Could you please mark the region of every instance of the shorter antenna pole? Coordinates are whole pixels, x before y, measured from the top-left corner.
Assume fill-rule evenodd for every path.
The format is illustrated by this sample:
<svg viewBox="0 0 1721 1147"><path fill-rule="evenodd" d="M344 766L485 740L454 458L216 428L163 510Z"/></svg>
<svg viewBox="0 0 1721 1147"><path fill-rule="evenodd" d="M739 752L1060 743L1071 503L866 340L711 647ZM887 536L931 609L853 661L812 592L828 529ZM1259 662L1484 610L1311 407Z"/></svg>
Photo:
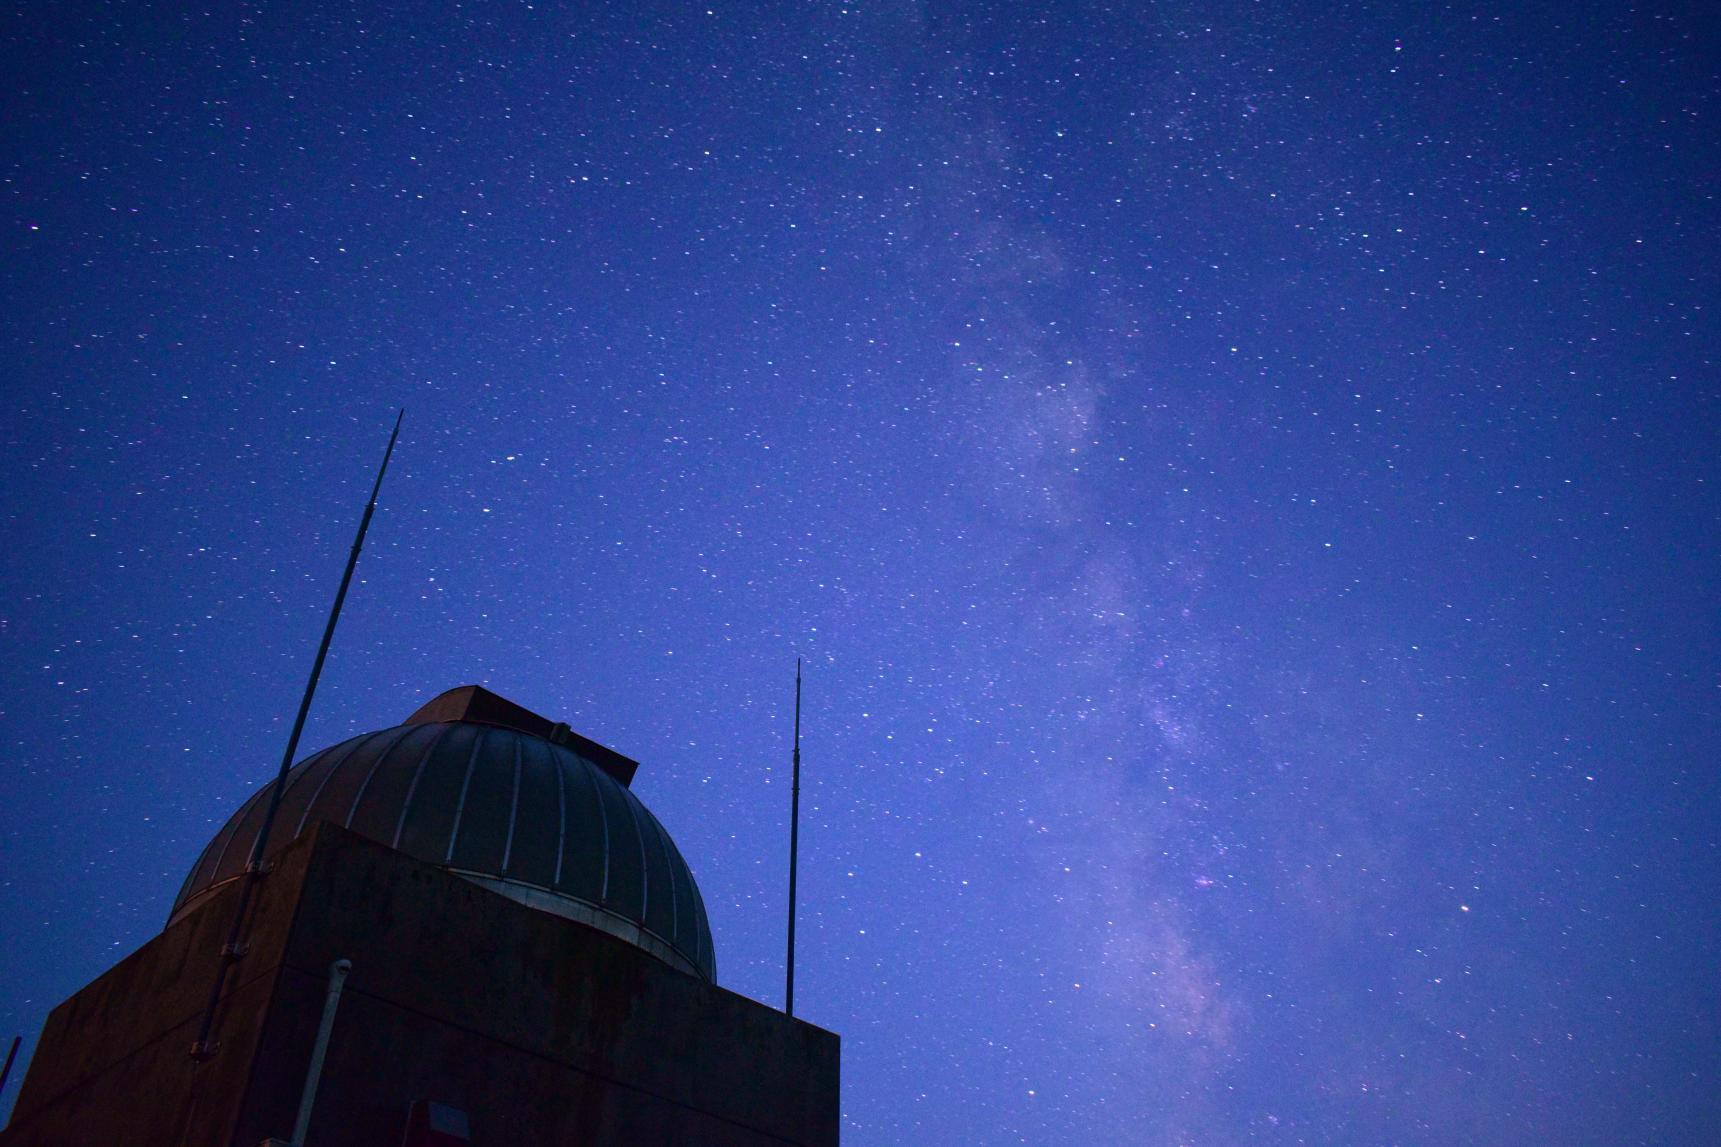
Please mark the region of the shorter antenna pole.
<svg viewBox="0 0 1721 1147"><path fill-rule="evenodd" d="M789 904L787 938L785 1013L792 1018L793 1014L798 850L798 814L800 790L800 738L802 681L801 659L797 657L796 676L793 753L791 832L789 878Z"/></svg>
<svg viewBox="0 0 1721 1147"><path fill-rule="evenodd" d="M0 1069L0 1096L3 1096L5 1086L8 1079L21 1042L21 1036L15 1036L12 1041L4 1063L4 1067Z"/></svg>
<svg viewBox="0 0 1721 1147"><path fill-rule="evenodd" d="M265 851L282 798L285 779L292 766L302 732L371 520L375 511L380 490L404 416L404 409L400 410L348 558L279 768L270 790L266 813L248 858L233 920L191 1053L197 1059L209 1058L213 1051L210 1039L215 1014L231 965L243 955L241 936L254 888L264 874Z"/></svg>

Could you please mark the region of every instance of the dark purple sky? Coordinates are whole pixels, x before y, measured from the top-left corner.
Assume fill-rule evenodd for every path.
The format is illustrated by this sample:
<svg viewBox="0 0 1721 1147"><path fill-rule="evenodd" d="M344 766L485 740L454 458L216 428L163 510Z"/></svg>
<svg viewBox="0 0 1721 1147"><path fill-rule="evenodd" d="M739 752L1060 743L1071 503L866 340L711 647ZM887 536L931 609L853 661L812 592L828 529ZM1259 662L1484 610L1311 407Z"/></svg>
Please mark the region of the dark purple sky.
<svg viewBox="0 0 1721 1147"><path fill-rule="evenodd" d="M635 789L675 836L705 891L725 987L780 1000L793 658L808 659L800 1012L844 1037L845 1144L1690 1144L1721 1141L1721 895L1718 668L1717 42L1699 4L901 3L348 5L24 4L5 21L0 634L0 1037L34 1036L49 1008L157 931L187 866L232 808L272 773L393 409L409 408L402 440L304 746L395 723L440 689L477 681L643 761Z"/></svg>

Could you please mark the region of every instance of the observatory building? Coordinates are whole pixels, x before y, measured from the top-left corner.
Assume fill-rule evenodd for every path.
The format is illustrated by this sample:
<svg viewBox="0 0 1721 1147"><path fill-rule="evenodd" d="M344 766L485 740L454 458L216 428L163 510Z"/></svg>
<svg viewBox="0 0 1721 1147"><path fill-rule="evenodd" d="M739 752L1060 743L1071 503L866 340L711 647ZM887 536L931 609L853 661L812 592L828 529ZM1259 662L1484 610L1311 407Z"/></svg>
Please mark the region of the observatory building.
<svg viewBox="0 0 1721 1147"><path fill-rule="evenodd" d="M838 1036L718 987L710 926L692 870L654 815L629 790L636 762L475 685L444 692L396 727L362 735L306 757L290 771L234 951L223 952L269 800L268 787L248 800L212 839L188 874L163 933L56 1008L48 1020L0 1147L111 1143L184 1147L424 1147L454 1144L565 1147L677 1144L723 1147L838 1143ZM228 969L201 1045L207 1002L225 965Z"/></svg>

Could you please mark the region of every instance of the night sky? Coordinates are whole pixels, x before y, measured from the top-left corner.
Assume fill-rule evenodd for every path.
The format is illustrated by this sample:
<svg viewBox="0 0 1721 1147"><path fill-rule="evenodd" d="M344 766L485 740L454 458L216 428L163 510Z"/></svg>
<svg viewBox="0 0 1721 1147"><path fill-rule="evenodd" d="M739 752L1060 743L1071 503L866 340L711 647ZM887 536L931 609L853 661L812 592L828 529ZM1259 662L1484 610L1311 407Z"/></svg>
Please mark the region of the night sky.
<svg viewBox="0 0 1721 1147"><path fill-rule="evenodd" d="M807 659L798 1013L842 1035L845 1144L1689 1144L1721 1142L1721 677L1718 40L1701 4L725 3L15 5L3 25L0 671L0 1038L34 1038L49 1008L159 931L186 868L233 808L272 775L396 407L405 428L302 748L397 723L439 690L476 681L642 761L634 789L671 831L705 892L724 986L775 1006L782 991L794 658Z"/></svg>

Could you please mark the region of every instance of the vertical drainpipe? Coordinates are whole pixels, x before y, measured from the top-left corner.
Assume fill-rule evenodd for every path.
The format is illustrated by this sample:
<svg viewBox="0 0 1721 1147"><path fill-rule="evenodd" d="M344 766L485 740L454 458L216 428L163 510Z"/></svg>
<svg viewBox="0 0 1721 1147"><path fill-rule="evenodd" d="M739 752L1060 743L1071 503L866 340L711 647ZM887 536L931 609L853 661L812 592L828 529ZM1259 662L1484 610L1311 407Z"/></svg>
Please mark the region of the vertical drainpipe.
<svg viewBox="0 0 1721 1147"><path fill-rule="evenodd" d="M351 962L345 959L338 959L330 966L328 987L323 1011L307 1072L294 1128L288 1147L304 1147L304 1145L336 1013L346 978L351 969Z"/></svg>

